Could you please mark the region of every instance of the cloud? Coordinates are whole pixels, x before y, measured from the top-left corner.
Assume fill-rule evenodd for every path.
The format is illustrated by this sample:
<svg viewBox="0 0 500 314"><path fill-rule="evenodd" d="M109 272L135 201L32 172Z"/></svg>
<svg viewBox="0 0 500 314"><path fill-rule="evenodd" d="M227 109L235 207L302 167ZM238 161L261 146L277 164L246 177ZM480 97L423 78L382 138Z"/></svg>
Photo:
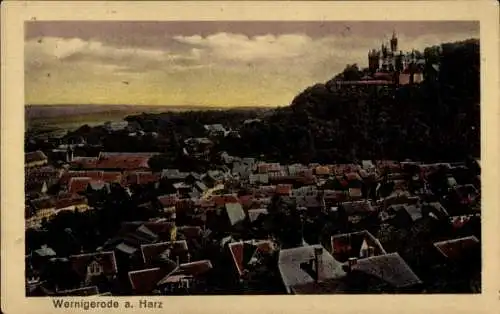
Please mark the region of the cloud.
<svg viewBox="0 0 500 314"><path fill-rule="evenodd" d="M346 64L357 63L362 67L366 66L368 50L380 47L381 38L361 37L349 32L337 33L322 37L312 37L305 34L295 33L277 35L269 34L251 36L224 32L204 36L198 35L188 36L176 35L167 40L160 36L158 40L169 42L163 47L117 46L104 41L51 37L35 38L25 41L25 70L27 86L27 98L32 102L60 102L57 97L63 97L67 101L92 103L104 99L118 103L134 102L139 103L147 102L185 104L201 103L242 105L265 104L283 105L291 101L296 94L310 85L328 80L342 70ZM476 33L430 34L414 37L399 36L399 40L402 50L423 48L440 43L477 37ZM121 82L125 77L130 83L125 90Z"/></svg>

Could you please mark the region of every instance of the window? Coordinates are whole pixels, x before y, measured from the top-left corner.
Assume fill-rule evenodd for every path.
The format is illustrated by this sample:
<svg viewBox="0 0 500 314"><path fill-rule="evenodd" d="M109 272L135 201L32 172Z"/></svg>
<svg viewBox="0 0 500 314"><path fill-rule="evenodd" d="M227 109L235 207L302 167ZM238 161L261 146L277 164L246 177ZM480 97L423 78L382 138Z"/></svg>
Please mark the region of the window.
<svg viewBox="0 0 500 314"><path fill-rule="evenodd" d="M103 272L102 267L98 262L95 261L90 264L89 263L88 269L88 273L91 275L97 275Z"/></svg>

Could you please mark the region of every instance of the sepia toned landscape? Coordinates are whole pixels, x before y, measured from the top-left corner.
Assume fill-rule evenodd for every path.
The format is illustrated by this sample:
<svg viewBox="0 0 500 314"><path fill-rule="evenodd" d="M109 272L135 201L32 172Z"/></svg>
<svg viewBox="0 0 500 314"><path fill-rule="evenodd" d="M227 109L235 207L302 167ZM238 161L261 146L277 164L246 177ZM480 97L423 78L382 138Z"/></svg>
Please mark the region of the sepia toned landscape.
<svg viewBox="0 0 500 314"><path fill-rule="evenodd" d="M25 44L25 296L77 296L353 294L396 294L481 293L481 244L480 47L478 22L383 21L273 22L153 22L46 21L26 23Z"/></svg>

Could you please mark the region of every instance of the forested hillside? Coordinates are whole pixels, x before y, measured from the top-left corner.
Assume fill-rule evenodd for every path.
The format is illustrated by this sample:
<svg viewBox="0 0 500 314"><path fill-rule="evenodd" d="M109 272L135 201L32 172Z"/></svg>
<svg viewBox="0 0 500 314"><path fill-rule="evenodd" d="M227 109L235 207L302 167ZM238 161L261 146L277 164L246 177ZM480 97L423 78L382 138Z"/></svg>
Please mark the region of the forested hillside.
<svg viewBox="0 0 500 314"><path fill-rule="evenodd" d="M426 61L426 79L422 84L402 87L383 93L346 89L331 90L329 82L317 84L306 89L294 98L289 107L277 109L264 123L243 128L240 133L242 139L225 139L220 144L222 149L237 155L257 155L264 154L276 160L287 160L329 162L376 158L396 159L447 160L458 160L470 155L479 156L480 150L480 126L479 41L469 40L425 49L424 54ZM437 72L431 65L437 61L440 65Z"/></svg>

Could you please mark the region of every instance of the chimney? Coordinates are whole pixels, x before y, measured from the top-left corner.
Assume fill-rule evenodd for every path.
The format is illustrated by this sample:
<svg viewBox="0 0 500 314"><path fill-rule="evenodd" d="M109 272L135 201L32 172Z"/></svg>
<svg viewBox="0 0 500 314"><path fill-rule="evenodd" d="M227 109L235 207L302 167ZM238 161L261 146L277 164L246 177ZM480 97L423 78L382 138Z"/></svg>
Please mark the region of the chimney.
<svg viewBox="0 0 500 314"><path fill-rule="evenodd" d="M348 269L350 272L357 263L357 259L356 257L352 257L348 259Z"/></svg>
<svg viewBox="0 0 500 314"><path fill-rule="evenodd" d="M189 253L187 253L187 263L190 263L191 261L191 254Z"/></svg>
<svg viewBox="0 0 500 314"><path fill-rule="evenodd" d="M321 247L317 247L315 248L314 249L314 263L315 281L318 282L322 282L324 278L322 254L323 254L323 248Z"/></svg>

